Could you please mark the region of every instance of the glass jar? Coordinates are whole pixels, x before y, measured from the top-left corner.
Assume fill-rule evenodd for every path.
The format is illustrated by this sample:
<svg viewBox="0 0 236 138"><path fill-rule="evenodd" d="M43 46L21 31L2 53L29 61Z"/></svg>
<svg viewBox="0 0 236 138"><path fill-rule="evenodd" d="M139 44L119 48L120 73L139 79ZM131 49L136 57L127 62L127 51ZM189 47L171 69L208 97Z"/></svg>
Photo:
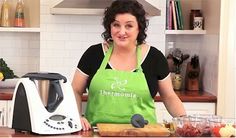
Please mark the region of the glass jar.
<svg viewBox="0 0 236 138"><path fill-rule="evenodd" d="M16 7L15 13L15 17L14 26L17 27L24 27L24 4L23 0L18 0Z"/></svg>
<svg viewBox="0 0 236 138"><path fill-rule="evenodd" d="M4 0L2 5L1 12L1 26L4 27L10 27L10 5L8 1L6 0Z"/></svg>
<svg viewBox="0 0 236 138"><path fill-rule="evenodd" d="M182 78L181 74L175 73L173 80L172 78L173 89L176 90L181 90L182 82Z"/></svg>
<svg viewBox="0 0 236 138"><path fill-rule="evenodd" d="M194 19L194 17L202 17L202 14L200 10L198 9L192 9L190 13L190 29L194 29L193 23Z"/></svg>

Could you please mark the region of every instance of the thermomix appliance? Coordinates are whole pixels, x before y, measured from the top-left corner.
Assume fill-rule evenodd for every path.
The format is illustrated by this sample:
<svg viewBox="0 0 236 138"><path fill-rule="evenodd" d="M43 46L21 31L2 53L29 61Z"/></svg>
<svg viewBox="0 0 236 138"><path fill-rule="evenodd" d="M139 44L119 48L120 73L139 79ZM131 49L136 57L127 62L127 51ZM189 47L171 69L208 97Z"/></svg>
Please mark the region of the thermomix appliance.
<svg viewBox="0 0 236 138"><path fill-rule="evenodd" d="M64 76L58 73L28 73L23 76L19 80L16 85L13 96L13 100L12 107L10 113L10 118L8 126L18 131L27 131L32 132L38 134L43 134L47 135L54 134L63 134L76 132L82 130L79 113L77 107L76 101L71 84L67 80Z"/></svg>

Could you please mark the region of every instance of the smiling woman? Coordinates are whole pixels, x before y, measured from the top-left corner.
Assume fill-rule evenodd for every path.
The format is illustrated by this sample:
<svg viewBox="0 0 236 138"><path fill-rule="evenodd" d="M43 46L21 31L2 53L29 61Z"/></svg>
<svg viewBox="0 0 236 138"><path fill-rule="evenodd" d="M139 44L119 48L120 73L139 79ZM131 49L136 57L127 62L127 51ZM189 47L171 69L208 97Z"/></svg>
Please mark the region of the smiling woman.
<svg viewBox="0 0 236 138"><path fill-rule="evenodd" d="M146 18L146 13L142 5L135 0L116 0L104 11L103 23L102 23L105 30L102 34L106 45L102 43L90 46L83 55L78 63L76 72L75 72L72 84L77 100L79 111L81 111L81 100L83 93L88 87L88 98L87 105L84 117L81 117L81 122L84 130L87 130L99 123L108 123L125 124L130 123L131 117L135 114L140 114L151 124L156 124L157 122L154 103L154 98L158 91L165 105L172 116L180 116L186 114L183 106L180 100L173 90L169 73L168 66L165 56L156 48L145 43L145 40L147 36L146 31L147 31L148 21Z"/></svg>

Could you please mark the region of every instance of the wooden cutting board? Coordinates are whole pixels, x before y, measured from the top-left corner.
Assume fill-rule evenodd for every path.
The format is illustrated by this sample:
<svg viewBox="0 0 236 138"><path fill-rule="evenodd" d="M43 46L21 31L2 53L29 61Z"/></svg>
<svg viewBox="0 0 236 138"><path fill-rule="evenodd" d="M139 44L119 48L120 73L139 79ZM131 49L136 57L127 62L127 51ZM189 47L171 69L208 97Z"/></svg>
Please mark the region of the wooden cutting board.
<svg viewBox="0 0 236 138"><path fill-rule="evenodd" d="M99 123L98 125L97 123L98 131L99 135L102 136L131 136L129 137L141 136L145 137L150 136L168 136L170 135L170 131L166 128L162 126L159 124L153 124L145 125L145 127L143 128L136 128L134 127L130 124L113 124Z"/></svg>

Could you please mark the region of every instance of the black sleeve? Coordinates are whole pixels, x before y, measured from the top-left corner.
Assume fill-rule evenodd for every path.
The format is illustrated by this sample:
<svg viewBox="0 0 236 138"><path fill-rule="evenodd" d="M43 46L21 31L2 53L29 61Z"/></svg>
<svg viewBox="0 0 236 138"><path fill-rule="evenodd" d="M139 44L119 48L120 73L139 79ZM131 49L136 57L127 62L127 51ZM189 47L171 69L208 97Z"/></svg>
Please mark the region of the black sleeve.
<svg viewBox="0 0 236 138"><path fill-rule="evenodd" d="M154 72L155 75L156 73L157 80L162 80L168 76L169 72L168 64L167 60L161 51L160 51L156 48L155 47L151 47L150 52L150 53L152 56L152 65L154 69L155 74Z"/></svg>
<svg viewBox="0 0 236 138"><path fill-rule="evenodd" d="M77 68L81 70L84 73L90 76L93 76L96 72L98 68L99 68L101 63L104 56L102 48L102 45L100 44L96 44L98 45L93 45L88 48L84 53L81 58L77 66Z"/></svg>
<svg viewBox="0 0 236 138"><path fill-rule="evenodd" d="M147 56L142 64L143 71L145 75L149 88L151 96L154 98L158 90L157 84L158 80L162 80L168 76L169 72L168 64L166 59L164 55L163 55L161 51L160 51L156 48L151 46Z"/></svg>
<svg viewBox="0 0 236 138"><path fill-rule="evenodd" d="M157 58L159 59L158 62L157 66L159 71L158 70L157 78L158 76L158 80L162 80L166 78L169 74L169 70L168 63L166 58L161 51L158 50L158 54L159 53Z"/></svg>

